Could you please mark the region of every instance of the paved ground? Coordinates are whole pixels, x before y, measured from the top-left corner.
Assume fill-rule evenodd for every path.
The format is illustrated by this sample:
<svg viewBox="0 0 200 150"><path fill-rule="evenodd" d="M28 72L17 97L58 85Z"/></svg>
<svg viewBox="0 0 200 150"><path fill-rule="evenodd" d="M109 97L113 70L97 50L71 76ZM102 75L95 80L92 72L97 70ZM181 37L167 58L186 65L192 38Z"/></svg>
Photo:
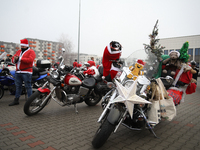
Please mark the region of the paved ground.
<svg viewBox="0 0 200 150"><path fill-rule="evenodd" d="M73 106L67 107L62 107L53 101L37 115L30 117L26 116L23 111L23 106L25 102L24 96L21 97L20 101L20 105L9 107L8 104L13 101L13 97L7 91L4 96L0 101L0 150L29 150L27 149L36 150L93 150L91 142L96 131L99 126L97 120L102 111L100 104L94 107L89 107L84 103L78 105L79 114L75 113ZM200 150L200 83L199 81L196 93L191 95L187 95L184 103L180 104L177 108L177 115L172 122L163 121L156 126L154 130L159 139L153 137L153 135L148 130L138 131L132 131L121 125L116 134L112 134L104 146L99 150L167 150Z"/></svg>

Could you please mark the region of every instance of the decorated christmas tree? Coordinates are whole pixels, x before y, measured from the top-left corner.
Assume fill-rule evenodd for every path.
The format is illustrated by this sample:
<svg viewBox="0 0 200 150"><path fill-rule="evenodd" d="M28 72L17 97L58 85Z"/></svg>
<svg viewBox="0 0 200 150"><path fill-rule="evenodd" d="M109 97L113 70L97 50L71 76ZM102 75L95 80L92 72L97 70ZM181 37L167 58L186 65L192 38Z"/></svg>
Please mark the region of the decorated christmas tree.
<svg viewBox="0 0 200 150"><path fill-rule="evenodd" d="M159 20L157 20L152 32L149 36L150 38L150 44L148 45L149 44L144 44L146 52L150 52L155 54L157 57L158 61L162 60L161 55L162 57L163 51L164 48L166 48L160 45L157 45L160 39L157 39L158 31L158 26L157 28L158 21Z"/></svg>
<svg viewBox="0 0 200 150"><path fill-rule="evenodd" d="M158 29L157 24L158 24L158 20L157 20L152 32L149 36L150 38L150 44L148 45L149 44L144 44L146 53L148 53L148 56L147 60L144 61L148 63L146 64L153 64L153 69L150 71L149 72L151 75L155 77L160 76L160 70L162 66L163 54L163 49L166 48L160 45L157 45L160 39L157 38L158 33ZM159 76L158 74L159 71Z"/></svg>

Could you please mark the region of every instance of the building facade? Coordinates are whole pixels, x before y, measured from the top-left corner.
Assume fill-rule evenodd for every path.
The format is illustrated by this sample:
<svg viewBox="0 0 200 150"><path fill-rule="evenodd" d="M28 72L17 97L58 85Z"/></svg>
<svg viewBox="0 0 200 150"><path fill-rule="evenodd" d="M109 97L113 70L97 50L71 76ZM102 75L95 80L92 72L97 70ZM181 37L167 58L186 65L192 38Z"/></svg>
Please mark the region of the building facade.
<svg viewBox="0 0 200 150"><path fill-rule="evenodd" d="M59 42L48 41L44 40L30 38L26 38L29 42L29 47L34 50L36 54L36 58L39 59L49 60L52 63L58 62L57 61L58 56L62 55L62 52L63 44Z"/></svg>
<svg viewBox="0 0 200 150"><path fill-rule="evenodd" d="M87 62L92 59L90 58L93 57L94 57L94 61L96 65L100 65L102 61L102 57L96 56L98 55L86 54L80 53L79 58L79 62L83 64L86 62Z"/></svg>
<svg viewBox="0 0 200 150"><path fill-rule="evenodd" d="M190 55L190 61L193 60L199 65L200 61L200 35L194 35L190 36L184 36L178 37L166 38L160 39L158 44L160 44L160 45L165 47L164 52L165 55L168 55L170 51L174 50L178 51L182 48L183 44L187 41L189 42L188 54Z"/></svg>
<svg viewBox="0 0 200 150"><path fill-rule="evenodd" d="M5 51L7 54L14 55L17 50L20 49L20 45L16 43L6 42L0 41L0 54L4 53Z"/></svg>

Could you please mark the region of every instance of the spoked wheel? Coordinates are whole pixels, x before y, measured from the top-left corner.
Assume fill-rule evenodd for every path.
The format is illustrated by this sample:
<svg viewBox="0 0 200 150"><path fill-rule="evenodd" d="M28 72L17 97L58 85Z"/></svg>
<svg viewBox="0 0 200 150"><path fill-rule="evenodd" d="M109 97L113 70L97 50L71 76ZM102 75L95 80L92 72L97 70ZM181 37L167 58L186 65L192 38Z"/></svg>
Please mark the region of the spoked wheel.
<svg viewBox="0 0 200 150"><path fill-rule="evenodd" d="M99 128L96 133L92 141L92 144L94 148L99 148L104 145L107 140L113 131L114 131L115 127L115 126L110 123L106 118L105 120Z"/></svg>
<svg viewBox="0 0 200 150"><path fill-rule="evenodd" d="M42 93L38 91L37 91L33 93L28 99L24 106L24 113L29 116L31 116L36 114L42 110L47 104L50 98L43 103L43 102L47 96L49 94L45 93Z"/></svg>
<svg viewBox="0 0 200 150"><path fill-rule="evenodd" d="M2 87L0 87L0 99L3 97L4 93L4 88Z"/></svg>
<svg viewBox="0 0 200 150"><path fill-rule="evenodd" d="M85 101L85 103L89 106L94 106L100 101L102 97L101 94L95 93L95 91L92 91L92 93Z"/></svg>

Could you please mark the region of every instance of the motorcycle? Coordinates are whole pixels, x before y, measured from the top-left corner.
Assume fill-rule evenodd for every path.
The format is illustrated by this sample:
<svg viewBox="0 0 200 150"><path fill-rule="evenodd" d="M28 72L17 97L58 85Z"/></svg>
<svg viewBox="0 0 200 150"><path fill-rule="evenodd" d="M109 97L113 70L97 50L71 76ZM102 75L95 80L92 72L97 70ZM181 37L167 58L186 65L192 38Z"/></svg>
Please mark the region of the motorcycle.
<svg viewBox="0 0 200 150"><path fill-rule="evenodd" d="M29 116L35 115L36 114L42 110L50 101L52 99L56 102L61 106L67 106L74 105L76 113L78 113L77 107L77 103L81 103L84 102L89 106L95 106L100 101L102 97L102 92L106 89L102 90L104 87L102 84L102 78L100 74L98 76L94 77L95 76L89 74L84 76L82 80L72 73L73 70L69 71L69 67L66 67L63 62L64 62L64 58L60 55L59 60L60 62L58 68L50 73L50 74L47 78L47 82L41 87L37 89L37 91L30 96L24 106L24 113ZM63 53L65 52L63 49ZM106 86L105 82L104 85Z"/></svg>
<svg viewBox="0 0 200 150"><path fill-rule="evenodd" d="M108 84L112 84L111 90L103 97L101 105L102 105L103 111L99 118L97 122L102 124L97 130L92 141L93 148L100 148L107 140L113 131L115 133L121 124L128 128L132 130L139 130L148 129L156 137L157 137L153 129L152 124L148 120L147 112L148 108L148 104L150 104L149 100L152 93L150 88L150 84L155 81L153 77L157 71L158 66L159 62L154 54L150 52L144 50L140 50L135 52L126 60L126 64L129 66L135 63L138 58L143 60L146 64L144 66L144 75L139 75L135 81L131 79L127 78L127 76L130 72L129 67L123 67L121 71L121 75L115 79L114 82Z"/></svg>
<svg viewBox="0 0 200 150"><path fill-rule="evenodd" d="M15 83L15 71L16 69L15 64L13 64L9 62L4 62L2 61L0 65L0 100L4 95L5 86L7 87L11 95L14 95L16 90ZM32 86L33 92L38 88L42 86L46 81L47 73L46 68L40 68L33 66L32 82ZM0 57L0 61L1 60L5 59L6 55L5 51ZM25 86L23 86L21 95L26 94L26 91ZM38 61L40 61L39 59Z"/></svg>

